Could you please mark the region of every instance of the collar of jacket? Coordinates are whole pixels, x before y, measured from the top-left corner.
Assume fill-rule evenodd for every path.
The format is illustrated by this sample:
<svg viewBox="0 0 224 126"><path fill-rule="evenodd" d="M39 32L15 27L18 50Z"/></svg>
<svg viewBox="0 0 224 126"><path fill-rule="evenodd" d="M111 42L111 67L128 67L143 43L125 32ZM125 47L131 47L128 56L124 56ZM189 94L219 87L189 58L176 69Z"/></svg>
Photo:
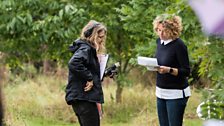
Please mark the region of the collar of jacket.
<svg viewBox="0 0 224 126"><path fill-rule="evenodd" d="M95 47L94 47L90 44L91 43L85 40L79 39L76 40L70 45L68 49L73 53L83 44L84 45L86 45L90 47L94 50L96 51Z"/></svg>

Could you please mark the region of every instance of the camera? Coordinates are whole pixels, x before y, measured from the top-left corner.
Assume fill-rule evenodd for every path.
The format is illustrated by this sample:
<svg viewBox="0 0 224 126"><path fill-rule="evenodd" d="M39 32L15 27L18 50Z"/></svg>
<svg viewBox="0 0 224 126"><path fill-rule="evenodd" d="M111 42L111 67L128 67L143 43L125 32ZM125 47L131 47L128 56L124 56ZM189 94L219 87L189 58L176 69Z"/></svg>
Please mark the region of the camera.
<svg viewBox="0 0 224 126"><path fill-rule="evenodd" d="M106 76L110 76L112 78L114 77L112 76L117 74L117 69L120 65L120 63L118 62L114 64L105 70L104 74L105 78Z"/></svg>

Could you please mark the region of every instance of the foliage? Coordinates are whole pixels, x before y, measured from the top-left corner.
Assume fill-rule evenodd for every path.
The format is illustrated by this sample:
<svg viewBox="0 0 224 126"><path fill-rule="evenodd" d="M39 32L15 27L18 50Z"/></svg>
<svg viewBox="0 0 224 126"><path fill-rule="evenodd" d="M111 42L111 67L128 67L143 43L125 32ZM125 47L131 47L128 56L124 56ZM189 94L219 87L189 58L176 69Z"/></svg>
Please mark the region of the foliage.
<svg viewBox="0 0 224 126"><path fill-rule="evenodd" d="M68 0L61 1L43 0L21 0L19 3L15 0L4 0L0 2L0 8L1 12L0 17L0 42L2 46L0 47L0 51L7 55L6 63L13 67L18 66L25 62L30 62L39 61L45 59L52 59L63 62L68 53L67 48L68 44L70 44L74 37L78 35L80 27L86 19L83 17L84 9L78 9L75 4Z"/></svg>
<svg viewBox="0 0 224 126"><path fill-rule="evenodd" d="M209 100L205 102L202 102L199 106L197 110L197 112L200 118L205 119L216 119L223 120L224 118L224 103L219 101L211 100Z"/></svg>

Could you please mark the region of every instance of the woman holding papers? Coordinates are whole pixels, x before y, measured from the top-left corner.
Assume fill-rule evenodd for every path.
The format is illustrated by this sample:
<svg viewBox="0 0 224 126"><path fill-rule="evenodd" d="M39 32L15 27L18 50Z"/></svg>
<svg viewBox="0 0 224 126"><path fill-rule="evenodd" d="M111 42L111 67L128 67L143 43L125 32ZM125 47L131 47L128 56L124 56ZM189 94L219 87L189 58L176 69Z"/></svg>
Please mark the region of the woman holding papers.
<svg viewBox="0 0 224 126"><path fill-rule="evenodd" d="M159 120L160 126L182 126L184 112L189 96L191 95L190 90L188 83L187 77L189 76L190 72L188 53L187 48L183 41L179 38L182 28L181 19L179 16L167 15L164 14L159 16L155 19L153 23L155 31L159 37L156 41L157 45L156 57L158 61L159 69L158 67L156 86L157 105L157 109Z"/></svg>
<svg viewBox="0 0 224 126"><path fill-rule="evenodd" d="M100 73L100 66L97 54L102 54L105 50L105 42L107 30L105 26L97 21L91 20L82 30L81 37L74 42L72 46L70 46L70 51L74 53L70 60L68 64L69 73L68 78L68 83L66 89L66 94L65 98L68 105L72 105L74 111L78 118L79 124L82 126L100 126L100 116L97 107L98 107L97 103L103 103L104 101L102 88L101 84Z"/></svg>

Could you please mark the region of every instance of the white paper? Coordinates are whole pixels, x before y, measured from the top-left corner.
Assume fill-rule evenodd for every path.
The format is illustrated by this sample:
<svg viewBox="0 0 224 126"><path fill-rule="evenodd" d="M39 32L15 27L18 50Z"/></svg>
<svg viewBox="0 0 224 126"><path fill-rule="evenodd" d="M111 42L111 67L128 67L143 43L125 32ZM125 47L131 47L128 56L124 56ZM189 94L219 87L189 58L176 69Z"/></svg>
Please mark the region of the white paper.
<svg viewBox="0 0 224 126"><path fill-rule="evenodd" d="M138 64L143 66L148 67L146 68L150 71L157 71L157 69L159 66L156 58L152 58L139 56L137 60L138 60Z"/></svg>
<svg viewBox="0 0 224 126"><path fill-rule="evenodd" d="M102 80L106 66L109 56L108 54L99 54L98 57L100 65L100 79Z"/></svg>

